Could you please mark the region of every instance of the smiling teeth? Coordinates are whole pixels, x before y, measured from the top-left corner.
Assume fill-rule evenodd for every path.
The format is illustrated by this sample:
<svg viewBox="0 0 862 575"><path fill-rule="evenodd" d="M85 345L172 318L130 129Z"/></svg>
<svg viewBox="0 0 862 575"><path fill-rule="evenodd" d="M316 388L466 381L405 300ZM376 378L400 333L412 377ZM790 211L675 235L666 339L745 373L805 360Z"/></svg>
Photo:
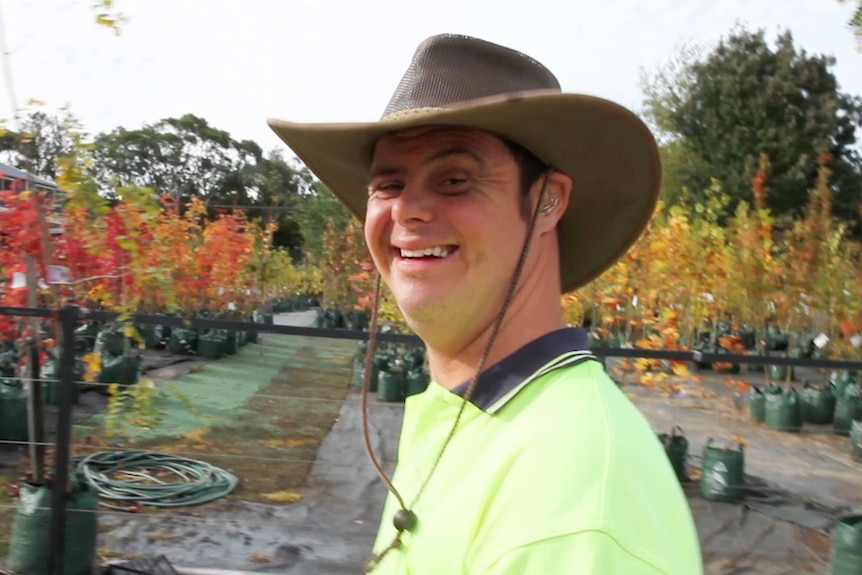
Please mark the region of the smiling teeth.
<svg viewBox="0 0 862 575"><path fill-rule="evenodd" d="M439 247L427 248L423 250L412 250L400 249L401 257L410 258L431 256L440 257L444 257L449 254L447 248Z"/></svg>

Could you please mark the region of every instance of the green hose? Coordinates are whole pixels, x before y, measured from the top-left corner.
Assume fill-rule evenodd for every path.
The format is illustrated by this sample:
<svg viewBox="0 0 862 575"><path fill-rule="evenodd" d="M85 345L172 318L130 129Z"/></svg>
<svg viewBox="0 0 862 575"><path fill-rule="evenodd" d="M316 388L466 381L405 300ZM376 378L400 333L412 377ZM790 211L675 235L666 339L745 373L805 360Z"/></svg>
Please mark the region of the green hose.
<svg viewBox="0 0 862 575"><path fill-rule="evenodd" d="M139 506L172 507L199 505L222 497L230 493L238 485L238 479L230 473L204 462L164 453L136 450L100 452L75 458L77 473L95 489L100 498L100 505L111 509L124 510L136 510Z"/></svg>

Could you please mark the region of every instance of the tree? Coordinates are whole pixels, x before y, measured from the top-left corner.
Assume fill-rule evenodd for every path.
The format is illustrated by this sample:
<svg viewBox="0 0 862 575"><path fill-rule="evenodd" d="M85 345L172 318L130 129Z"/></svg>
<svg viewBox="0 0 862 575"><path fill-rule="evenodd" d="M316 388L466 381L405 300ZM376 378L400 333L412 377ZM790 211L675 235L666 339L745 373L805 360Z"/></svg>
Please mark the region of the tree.
<svg viewBox="0 0 862 575"><path fill-rule="evenodd" d="M296 216L304 242L304 249L313 261L319 261L323 257L324 243L324 235L331 229L333 233L341 233L345 231L353 218L351 214L327 188L320 182L312 179L304 168L308 181L314 181L312 185L302 197L296 208Z"/></svg>
<svg viewBox="0 0 862 575"><path fill-rule="evenodd" d="M859 44L861 50L862 48L862 0L857 0L857 5L855 10L848 23L848 25L853 31L860 43ZM845 2L845 0L839 0L839 2Z"/></svg>
<svg viewBox="0 0 862 575"><path fill-rule="evenodd" d="M134 185L153 188L159 193L166 193L176 198L187 197L199 197L212 202L245 205L257 194L258 183L254 168L262 159L262 149L252 141L236 141L227 132L211 127L205 119L188 114L178 118L167 118L135 130L119 127L109 133L100 134L94 139L93 156L94 177L105 195L110 195L118 187Z"/></svg>
<svg viewBox="0 0 862 575"><path fill-rule="evenodd" d="M5 159L7 163L34 175L54 180L58 174L57 160L72 153L74 145L74 134L80 130L80 125L67 109L62 109L60 114L51 114L42 109L35 108L30 110L20 123L19 132L5 131L0 137L0 152L5 152Z"/></svg>
<svg viewBox="0 0 862 575"><path fill-rule="evenodd" d="M236 140L228 133L212 126L203 118L188 114L178 118L168 118L132 131L122 127L97 136L92 147L92 176L103 196L114 197L118 187L136 186L150 188L157 194L168 194L177 199L201 198L206 202L212 217L218 209L234 207L249 211L249 218L267 223L274 220L279 223L273 239L276 246L286 248L297 261L302 258L303 236L295 214L300 198L312 188L311 174L285 161L279 152L272 151L265 155L259 145L249 140Z"/></svg>
<svg viewBox="0 0 862 575"><path fill-rule="evenodd" d="M687 49L668 65L644 81L646 114L660 136L666 168L665 198L673 203L684 187L699 200L715 177L732 199L728 209L731 214L739 201L750 198L750 182L756 171L760 153L768 154L771 163L769 207L777 217L800 215L817 178L817 155L826 150L833 158L833 181L836 215L859 221L857 207L862 199L862 161L856 148L856 128L862 125L862 99L841 93L831 69L835 62L831 57L811 55L794 47L791 33L779 34L774 50L767 42L762 30L754 33L737 28L705 56L698 50Z"/></svg>

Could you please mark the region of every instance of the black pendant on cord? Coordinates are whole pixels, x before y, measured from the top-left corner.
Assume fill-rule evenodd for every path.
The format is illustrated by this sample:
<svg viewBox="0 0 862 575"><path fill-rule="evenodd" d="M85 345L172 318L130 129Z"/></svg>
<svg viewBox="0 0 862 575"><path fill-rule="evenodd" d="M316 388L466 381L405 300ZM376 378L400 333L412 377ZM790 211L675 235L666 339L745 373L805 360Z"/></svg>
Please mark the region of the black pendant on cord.
<svg viewBox="0 0 862 575"><path fill-rule="evenodd" d="M415 526L418 520L414 512L403 508L396 512L393 522L398 532L406 531L410 532Z"/></svg>

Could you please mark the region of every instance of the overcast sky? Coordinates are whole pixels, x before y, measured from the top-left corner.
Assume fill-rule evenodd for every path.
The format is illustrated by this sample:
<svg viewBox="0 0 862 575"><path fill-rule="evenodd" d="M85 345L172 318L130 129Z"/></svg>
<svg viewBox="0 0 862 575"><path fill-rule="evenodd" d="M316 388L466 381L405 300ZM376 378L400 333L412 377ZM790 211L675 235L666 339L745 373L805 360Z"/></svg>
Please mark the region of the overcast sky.
<svg viewBox="0 0 862 575"><path fill-rule="evenodd" d="M835 72L844 91L862 95L862 57L847 23L854 5L833 0L590 0L427 0L419 3L406 0L115 0L116 5L130 17L120 38L93 23L92 0L0 0L8 43L14 89L19 107L34 97L54 105L68 104L90 132L105 131L121 125L131 129L170 116L194 113L239 139L253 139L266 149L281 145L264 122L269 116L298 121L361 121L378 119L418 43L427 36L443 32L470 34L518 49L543 62L557 75L565 91L582 92L613 99L637 111L641 107L640 69L651 70L671 58L682 43L714 43L738 22L751 29L766 28L771 41L780 29L791 29L798 48L837 57ZM13 115L5 80L0 100L0 118Z"/></svg>

